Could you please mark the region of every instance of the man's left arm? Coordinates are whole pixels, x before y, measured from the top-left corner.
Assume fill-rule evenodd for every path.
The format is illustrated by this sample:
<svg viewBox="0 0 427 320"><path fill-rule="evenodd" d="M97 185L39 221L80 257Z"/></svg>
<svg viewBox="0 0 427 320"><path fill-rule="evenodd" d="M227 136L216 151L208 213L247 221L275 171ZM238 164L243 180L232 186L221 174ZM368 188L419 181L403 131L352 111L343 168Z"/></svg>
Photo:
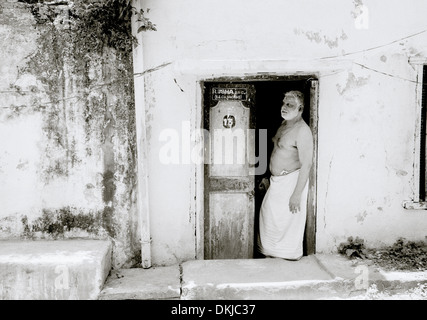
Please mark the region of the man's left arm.
<svg viewBox="0 0 427 320"><path fill-rule="evenodd" d="M301 165L296 186L292 195L289 202L289 208L292 213L296 213L300 211L301 203L301 196L307 182L309 178L310 170L312 165L313 147L313 137L311 131L309 127L303 126L299 131L297 137L297 147L300 161Z"/></svg>

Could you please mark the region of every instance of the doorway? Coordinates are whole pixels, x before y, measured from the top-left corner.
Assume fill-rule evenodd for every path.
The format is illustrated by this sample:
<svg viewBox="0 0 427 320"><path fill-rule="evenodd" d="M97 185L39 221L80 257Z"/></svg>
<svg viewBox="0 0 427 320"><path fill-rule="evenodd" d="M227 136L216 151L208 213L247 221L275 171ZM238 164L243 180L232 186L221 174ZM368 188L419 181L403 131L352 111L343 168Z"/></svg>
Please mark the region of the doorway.
<svg viewBox="0 0 427 320"><path fill-rule="evenodd" d="M256 241L258 234L258 217L265 191L258 187L264 177L270 177L268 166L271 152L273 148L272 138L275 134L282 121L280 113L284 93L291 90L298 90L304 93L305 103L303 118L312 130L314 138L314 156L312 169L309 182L309 196L306 229L304 237L304 255L315 254L315 237L317 157L317 79L312 76L288 76L280 77L241 79L217 79L202 82L204 105L203 113L204 127L210 134L205 150L211 158L216 151L212 147L212 132L221 126L220 121L215 124L212 120L216 113L225 124L230 119L236 123L241 122L239 117L248 117L242 129L248 129L245 142L248 159L256 160L245 164L239 170L245 174L230 174L233 170L226 171L221 178L212 173L212 160L205 163L204 190L204 259L223 259L256 258L261 257L256 250ZM213 95L219 92L224 95ZM240 143L235 138L234 143ZM219 115L222 109L224 114Z"/></svg>

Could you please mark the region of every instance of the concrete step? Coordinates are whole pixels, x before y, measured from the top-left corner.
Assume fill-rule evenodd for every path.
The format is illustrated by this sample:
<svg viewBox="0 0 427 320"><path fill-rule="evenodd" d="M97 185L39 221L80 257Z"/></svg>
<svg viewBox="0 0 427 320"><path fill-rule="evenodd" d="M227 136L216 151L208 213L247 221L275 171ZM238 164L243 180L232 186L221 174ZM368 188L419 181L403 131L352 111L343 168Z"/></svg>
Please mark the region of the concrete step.
<svg viewBox="0 0 427 320"><path fill-rule="evenodd" d="M0 240L0 299L5 300L92 300L97 298L111 269L111 242L101 240L76 240L57 240L53 241L47 240L28 241L20 240Z"/></svg>
<svg viewBox="0 0 427 320"><path fill-rule="evenodd" d="M350 260L338 254L318 254L305 257L298 261L289 261L281 259L201 260L188 261L176 266L164 267L157 267L149 269L124 269L113 272L107 281L99 297L104 300L130 299L145 300L159 299L178 300L246 300L345 299L349 299L363 295L374 285L380 293L386 291L392 294L413 288L422 283L427 283L427 272L387 272L378 268L366 260Z"/></svg>
<svg viewBox="0 0 427 320"><path fill-rule="evenodd" d="M325 295L325 290L329 290L336 284L332 275L321 267L313 256L308 256L296 261L289 261L281 259L224 260L191 261L183 263L183 267L182 300L201 300L205 299L226 300L244 300L248 299L265 300L300 299L309 299L320 298Z"/></svg>
<svg viewBox="0 0 427 320"><path fill-rule="evenodd" d="M171 300L180 299L180 269L178 265L165 267L155 267L148 269L143 269L139 268L133 269L121 269L116 271L112 271L104 286L102 291L99 296L99 300Z"/></svg>

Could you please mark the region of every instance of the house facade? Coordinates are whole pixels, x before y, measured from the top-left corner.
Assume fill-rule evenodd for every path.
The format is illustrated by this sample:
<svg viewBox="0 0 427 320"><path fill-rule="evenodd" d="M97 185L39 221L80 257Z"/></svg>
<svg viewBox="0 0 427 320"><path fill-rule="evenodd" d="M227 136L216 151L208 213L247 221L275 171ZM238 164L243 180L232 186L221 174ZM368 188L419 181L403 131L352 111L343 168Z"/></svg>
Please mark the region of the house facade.
<svg viewBox="0 0 427 320"><path fill-rule="evenodd" d="M247 1L195 1L138 0L133 3L156 26L156 30L138 32L141 22L134 17L132 31L139 40L132 57L119 56L113 49L103 54L102 64L95 58L86 61L88 75L75 70L71 60L44 60L36 52L47 52L50 32L22 2L2 1L1 41L6 44L1 51L1 129L0 174L1 185L0 238L80 237L113 239L115 266L130 266L139 258L143 266L169 265L193 259L254 258L259 207L263 194L258 187L260 179L267 177L271 138L280 123L280 106L284 91L298 89L305 94L305 119L312 129L315 145L314 163L310 177L309 208L305 240L306 253L333 252L350 236L363 238L367 247L390 245L400 236L410 240L425 240L427 226L425 207L425 118L423 90L427 48L427 29L423 15L427 7L424 1L388 1L386 8L381 1ZM60 31L60 15L56 15L53 26ZM52 79L62 79L61 87Z"/></svg>
<svg viewBox="0 0 427 320"><path fill-rule="evenodd" d="M426 4L422 1L388 2L386 9L381 1L270 1L266 2L252 1L142 1L143 9L149 9L147 16L157 25L157 31L142 33L143 53L143 70L149 70L145 75L145 113L150 224L153 263L172 263L177 259L203 259L206 255L206 238L212 236L205 226L208 222L205 165L189 160L186 154L200 150L199 130L207 128L206 111L211 89L220 84L251 84L260 92L256 104L256 129L276 130L272 124L279 118L279 112L270 111L278 104L260 95L275 95L291 88L300 88L309 96L312 86L317 97L309 97L315 123L311 125L316 142L315 171L311 177L312 230L315 234L315 252L332 252L350 236L363 238L368 247L390 245L399 237L421 241L426 237L427 222L420 193L420 180L425 172L420 172L421 122L423 71L427 35L423 15ZM223 198L220 207L227 206L227 200L242 205L240 198ZM179 142L179 155L170 145L171 141ZM170 154L166 161L161 161L162 151ZM227 210L218 210L214 215L230 214ZM259 150L263 143L258 140Z"/></svg>

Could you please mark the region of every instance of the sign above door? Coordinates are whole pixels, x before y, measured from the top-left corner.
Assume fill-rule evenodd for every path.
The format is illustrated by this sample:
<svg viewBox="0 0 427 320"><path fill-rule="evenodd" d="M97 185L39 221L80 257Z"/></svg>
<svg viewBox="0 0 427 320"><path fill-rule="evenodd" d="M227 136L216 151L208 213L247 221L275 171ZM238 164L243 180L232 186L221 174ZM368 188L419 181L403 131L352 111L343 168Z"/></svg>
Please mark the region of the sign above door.
<svg viewBox="0 0 427 320"><path fill-rule="evenodd" d="M246 101L247 99L247 89L245 88L222 88L214 87L216 88L212 88L212 100L231 100Z"/></svg>

